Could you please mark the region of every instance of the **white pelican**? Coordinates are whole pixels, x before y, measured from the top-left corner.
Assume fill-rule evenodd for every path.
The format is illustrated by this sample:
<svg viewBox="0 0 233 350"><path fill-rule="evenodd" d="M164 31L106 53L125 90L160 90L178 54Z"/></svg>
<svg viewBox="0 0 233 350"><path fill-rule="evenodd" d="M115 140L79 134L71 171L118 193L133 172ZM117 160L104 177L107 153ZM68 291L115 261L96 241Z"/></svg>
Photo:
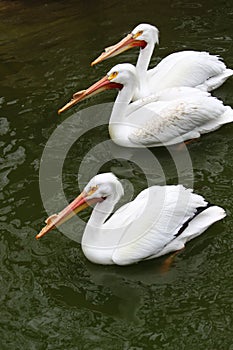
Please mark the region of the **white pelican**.
<svg viewBox="0 0 233 350"><path fill-rule="evenodd" d="M233 110L228 106L224 106L222 102L208 93L194 88L183 87L166 89L157 94L144 98L138 100L130 104L130 102L137 86L137 78L136 69L133 65L125 63L117 65L111 69L105 77L87 89L73 95L73 99L57 112L60 113L87 97L107 89L116 88L120 89L111 113L109 128L109 132L112 139L116 144L126 147L150 147L165 146L179 143L200 137L200 135L217 129L224 124L233 121Z"/></svg>
<svg viewBox="0 0 233 350"><path fill-rule="evenodd" d="M97 175L89 181L81 194L70 204L58 214L53 215L46 220L47 224L36 237L38 239L48 232L88 206L96 204L85 229L81 243L83 252L87 259L98 264L109 264L126 265L138 262L142 260L155 258L184 248L186 242L198 236L206 230L209 226L225 217L227 213L220 207L211 205L201 196L193 193L192 189L187 189L181 185L153 186L144 190L132 201L121 207L109 218L115 205L124 193L121 183L111 172Z"/></svg>
<svg viewBox="0 0 233 350"><path fill-rule="evenodd" d="M218 56L211 55L207 52L187 51L176 52L169 55L160 62L157 66L152 69L148 70L149 63L155 46L159 41L159 32L156 27L148 24L139 24L135 29L117 44L105 49L105 51L91 64L93 65L118 54L133 47L140 46L140 51L136 66L139 82L139 87L134 93L133 100L150 95L151 94L160 91L165 88L180 86L196 87L204 91L210 91L217 88L224 83L227 78L233 75L233 69L227 69L224 63L220 60Z"/></svg>

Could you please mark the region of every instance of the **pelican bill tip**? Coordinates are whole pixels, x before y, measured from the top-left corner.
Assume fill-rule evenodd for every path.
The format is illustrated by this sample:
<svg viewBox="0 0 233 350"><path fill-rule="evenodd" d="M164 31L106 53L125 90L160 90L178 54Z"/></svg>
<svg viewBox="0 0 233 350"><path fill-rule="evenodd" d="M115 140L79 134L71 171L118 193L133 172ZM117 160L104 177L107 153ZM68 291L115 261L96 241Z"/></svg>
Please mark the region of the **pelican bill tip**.
<svg viewBox="0 0 233 350"><path fill-rule="evenodd" d="M72 105L73 99L61 108L58 110L58 115L59 115L65 111L72 107Z"/></svg>
<svg viewBox="0 0 233 350"><path fill-rule="evenodd" d="M36 236L35 238L38 240L39 239L45 234L43 234L44 230L43 228Z"/></svg>
<svg viewBox="0 0 233 350"><path fill-rule="evenodd" d="M91 62L91 65L92 67L98 63L99 63L99 58L95 59L95 60Z"/></svg>
<svg viewBox="0 0 233 350"><path fill-rule="evenodd" d="M57 113L59 114L57 115L59 115L65 111L66 110L65 105L64 107L60 108Z"/></svg>

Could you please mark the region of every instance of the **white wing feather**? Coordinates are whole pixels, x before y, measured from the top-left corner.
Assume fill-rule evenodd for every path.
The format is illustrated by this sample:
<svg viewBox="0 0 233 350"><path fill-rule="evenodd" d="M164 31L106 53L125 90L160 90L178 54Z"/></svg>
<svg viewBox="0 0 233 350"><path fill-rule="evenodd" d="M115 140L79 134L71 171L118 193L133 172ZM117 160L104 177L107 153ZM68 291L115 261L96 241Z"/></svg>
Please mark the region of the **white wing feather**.
<svg viewBox="0 0 233 350"><path fill-rule="evenodd" d="M133 113L131 116L135 126L134 130L129 136L130 141L136 144L155 146L174 144L187 140L198 137L202 134L219 128L222 124L233 121L233 112L231 108L223 105L222 101L202 93L199 95L188 95L183 98L169 101L161 101L153 103L150 103ZM228 114L228 119L224 118L226 113Z"/></svg>
<svg viewBox="0 0 233 350"><path fill-rule="evenodd" d="M126 116L130 116L139 109L144 106L148 106L149 109L149 104L155 102L165 102L174 100L179 99L183 99L190 98L192 95L192 99L197 99L211 96L208 92L204 91L201 91L200 89L189 87L175 87L171 88L167 88L145 97L139 99L129 104L128 106ZM163 105L166 106L166 104ZM157 106L159 105L154 105Z"/></svg>
<svg viewBox="0 0 233 350"><path fill-rule="evenodd" d="M149 90L155 92L167 88L177 86L182 86L197 87L203 90L210 91L221 85L229 76L233 75L233 70L227 69L225 65L218 56L210 54L206 52L190 51L183 51L170 54L165 58L153 69L147 71L147 78L149 86ZM214 77L214 80L209 82L207 81Z"/></svg>
<svg viewBox="0 0 233 350"><path fill-rule="evenodd" d="M119 220L127 220L127 216L131 214L131 208L128 208L132 205L133 211L137 212L133 219L130 218L126 228L120 238L118 244L113 253L112 259L116 264L121 265L130 264L149 257L158 255L166 246L176 239L175 235L186 221L194 216L197 207L201 207L207 205L203 197L192 193L192 190L184 188L181 184L177 186L154 186L142 192L136 199L123 209L124 207L114 214L112 218L108 222L110 228L113 223L119 225Z"/></svg>

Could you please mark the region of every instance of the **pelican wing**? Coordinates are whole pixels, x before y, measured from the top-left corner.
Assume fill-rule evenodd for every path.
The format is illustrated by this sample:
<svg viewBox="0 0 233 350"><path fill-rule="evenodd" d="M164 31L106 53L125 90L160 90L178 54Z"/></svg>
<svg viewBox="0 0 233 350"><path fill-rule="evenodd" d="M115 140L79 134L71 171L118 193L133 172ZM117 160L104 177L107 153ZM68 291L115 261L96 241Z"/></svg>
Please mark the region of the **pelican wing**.
<svg viewBox="0 0 233 350"><path fill-rule="evenodd" d="M199 89L192 87L184 86L180 86L178 87L166 88L156 93L157 99L159 101L168 101L180 99L184 99L192 97L192 99L195 99L212 96L209 92L199 90Z"/></svg>
<svg viewBox="0 0 233 350"><path fill-rule="evenodd" d="M182 51L180 52L172 53L165 58L154 68L147 72L148 80L151 92L175 86L188 86L193 87L200 86L204 90L211 90L215 87L208 86L208 78L220 76L227 70L225 65L218 56L210 54L206 52L188 51ZM232 70L228 76L233 74Z"/></svg>
<svg viewBox="0 0 233 350"><path fill-rule="evenodd" d="M136 144L141 144L145 146L157 146L173 144L194 138L198 138L202 134L216 129L224 123L221 118L229 107L225 107L220 100L205 94L190 95L188 94L180 99L150 103L133 113L132 121L137 125L129 136L130 141Z"/></svg>
<svg viewBox="0 0 233 350"><path fill-rule="evenodd" d="M188 87L175 87L171 88L167 88L145 97L139 99L129 104L127 108L127 117L131 117L136 118L135 112L139 111L141 117L141 108L146 107L147 111L152 110L154 113L154 115L160 113L161 108L166 108L169 106L168 102L174 103L176 99L177 100L182 100L186 101L191 99L194 103L200 99L211 96L209 92L202 91L196 88ZM143 116L145 120L146 111L145 111Z"/></svg>
<svg viewBox="0 0 233 350"><path fill-rule="evenodd" d="M192 193L192 190L184 188L181 184L177 186L154 186L144 191L132 202L122 208L114 214L112 218L108 221L108 225L122 225L122 221L126 224L120 236L119 241L113 252L112 260L119 265L124 265L133 263L143 259L147 259L151 256L159 256L159 253L164 250L169 243L172 248L171 250L182 248L184 244L181 239L177 243L176 235L182 227L184 223L195 215L196 208L207 206L203 197ZM131 215L132 210L135 214L132 221ZM174 245L170 244L174 241Z"/></svg>

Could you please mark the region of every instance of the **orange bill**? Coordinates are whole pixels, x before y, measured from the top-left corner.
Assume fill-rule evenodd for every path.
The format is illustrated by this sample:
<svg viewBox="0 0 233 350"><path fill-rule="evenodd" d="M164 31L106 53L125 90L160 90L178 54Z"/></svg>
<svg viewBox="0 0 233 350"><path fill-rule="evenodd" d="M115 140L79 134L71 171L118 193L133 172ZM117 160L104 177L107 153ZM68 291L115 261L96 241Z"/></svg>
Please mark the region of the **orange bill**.
<svg viewBox="0 0 233 350"><path fill-rule="evenodd" d="M58 114L60 114L65 111L67 110L79 102L87 98L105 90L117 88L120 89L122 88L122 84L116 83L111 81L108 76L106 76L100 80L88 88L88 89L80 91L74 94L70 102L69 102L64 106L60 109L58 110Z"/></svg>
<svg viewBox="0 0 233 350"><path fill-rule="evenodd" d="M140 47L144 48L147 44L144 40L137 40L137 34L133 35L134 34L128 34L128 35L115 45L105 48L105 51L96 59L91 63L91 67L98 63L111 57L113 57L131 48L139 46Z"/></svg>
<svg viewBox="0 0 233 350"><path fill-rule="evenodd" d="M50 231L56 227L60 226L60 225L68 220L76 214L81 211L87 207L103 200L102 198L94 198L87 200L87 198L85 198L89 195L84 192L83 192L73 201L64 209L58 214L54 214L52 215L45 221L46 225L36 236L36 240L40 238Z"/></svg>

